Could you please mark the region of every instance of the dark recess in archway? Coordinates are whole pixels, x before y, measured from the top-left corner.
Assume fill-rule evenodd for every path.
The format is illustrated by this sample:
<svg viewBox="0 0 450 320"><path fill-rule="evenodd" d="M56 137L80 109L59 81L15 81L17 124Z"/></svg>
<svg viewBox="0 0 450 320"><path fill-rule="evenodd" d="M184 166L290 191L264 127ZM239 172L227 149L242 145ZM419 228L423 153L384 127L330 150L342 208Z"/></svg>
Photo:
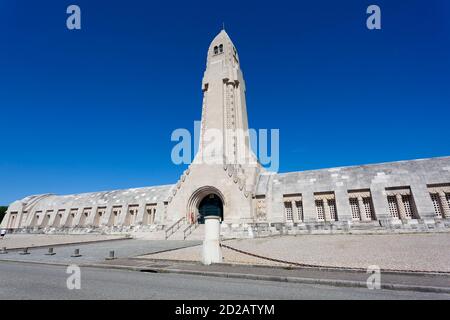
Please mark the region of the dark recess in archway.
<svg viewBox="0 0 450 320"><path fill-rule="evenodd" d="M205 196L201 201L198 208L199 212L198 221L201 224L205 223L204 222L204 217L213 215L214 216L218 216L222 219L220 220L223 221L223 204L221 200L217 195L213 194L208 194L210 195Z"/></svg>

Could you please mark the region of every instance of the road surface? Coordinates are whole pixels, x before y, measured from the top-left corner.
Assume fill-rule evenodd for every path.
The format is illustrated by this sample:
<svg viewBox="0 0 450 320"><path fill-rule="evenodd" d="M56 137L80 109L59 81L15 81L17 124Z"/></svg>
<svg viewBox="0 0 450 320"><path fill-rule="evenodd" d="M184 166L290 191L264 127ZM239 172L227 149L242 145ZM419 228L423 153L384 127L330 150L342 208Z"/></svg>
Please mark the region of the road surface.
<svg viewBox="0 0 450 320"><path fill-rule="evenodd" d="M445 299L450 300L450 295L446 294L385 290L371 290L360 288L350 288L277 282L197 276L176 274L160 274L87 267L81 268L81 289L68 290L67 285L67 279L70 275L66 273L66 267L14 262L0 262L0 299L197 299L201 300L210 299L226 300L239 299Z"/></svg>

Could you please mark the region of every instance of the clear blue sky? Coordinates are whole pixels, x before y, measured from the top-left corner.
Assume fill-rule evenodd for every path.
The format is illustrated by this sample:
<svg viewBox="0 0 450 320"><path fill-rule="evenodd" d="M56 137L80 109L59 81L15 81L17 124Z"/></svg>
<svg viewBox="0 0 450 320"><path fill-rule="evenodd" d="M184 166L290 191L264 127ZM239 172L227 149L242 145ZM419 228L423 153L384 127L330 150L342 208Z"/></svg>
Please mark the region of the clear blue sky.
<svg viewBox="0 0 450 320"><path fill-rule="evenodd" d="M0 2L0 108L1 112L0 165L0 205L31 194L48 193L63 194L174 183L185 168L172 164L170 154L174 143L170 141L171 132L177 128L191 128L201 114L201 83L208 45L224 23L238 50L247 85L247 100L250 126L254 128L280 128L280 172L450 155L450 1L442 0L378 1L344 0L228 2L224 1L146 1L41 0L37 1L9 0ZM365 28L366 7L376 3L382 8L382 31L370 31ZM66 30L66 7L77 3L82 9L82 31Z"/></svg>

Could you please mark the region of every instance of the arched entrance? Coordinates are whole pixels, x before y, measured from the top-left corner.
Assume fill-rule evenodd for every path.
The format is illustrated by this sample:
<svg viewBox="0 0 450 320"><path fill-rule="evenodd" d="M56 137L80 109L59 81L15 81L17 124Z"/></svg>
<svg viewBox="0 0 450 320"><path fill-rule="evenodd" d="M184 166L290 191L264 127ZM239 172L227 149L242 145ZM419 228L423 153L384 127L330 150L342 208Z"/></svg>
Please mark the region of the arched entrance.
<svg viewBox="0 0 450 320"><path fill-rule="evenodd" d="M210 186L205 186L196 190L191 196L188 202L187 207L187 221L190 223L204 223L204 217L210 215L215 215L220 217L222 222L224 218L224 209L226 206L225 200L223 194L217 188Z"/></svg>
<svg viewBox="0 0 450 320"><path fill-rule="evenodd" d="M210 194L203 198L203 199L200 203L198 209L199 214L198 217L198 223L203 224L204 222L204 217L207 216L218 216L222 219L220 220L223 221L223 205L221 199L215 194Z"/></svg>

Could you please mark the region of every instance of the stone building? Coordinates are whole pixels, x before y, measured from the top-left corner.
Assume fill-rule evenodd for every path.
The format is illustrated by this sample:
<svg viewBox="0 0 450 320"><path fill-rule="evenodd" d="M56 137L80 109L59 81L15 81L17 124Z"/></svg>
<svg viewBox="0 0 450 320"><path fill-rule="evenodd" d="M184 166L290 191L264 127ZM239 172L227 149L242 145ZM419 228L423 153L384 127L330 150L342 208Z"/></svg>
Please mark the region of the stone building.
<svg viewBox="0 0 450 320"><path fill-rule="evenodd" d="M275 173L266 171L258 162L250 147L245 96L245 85L237 51L227 33L223 29L215 38L208 49L206 70L202 81L203 101L199 151L192 163L175 184L115 191L89 193L61 196L50 194L30 196L11 204L1 226L15 231L74 232L78 230L124 231L137 230L148 231L171 230L170 234L178 229L185 230L185 237L201 224L205 215L218 215L222 217L222 235L247 236L249 227L258 235L266 234L324 232L344 232L362 230L384 231L405 229L423 231L444 230L450 226L450 157L428 159L287 173ZM219 142L218 147L212 143L214 134Z"/></svg>

